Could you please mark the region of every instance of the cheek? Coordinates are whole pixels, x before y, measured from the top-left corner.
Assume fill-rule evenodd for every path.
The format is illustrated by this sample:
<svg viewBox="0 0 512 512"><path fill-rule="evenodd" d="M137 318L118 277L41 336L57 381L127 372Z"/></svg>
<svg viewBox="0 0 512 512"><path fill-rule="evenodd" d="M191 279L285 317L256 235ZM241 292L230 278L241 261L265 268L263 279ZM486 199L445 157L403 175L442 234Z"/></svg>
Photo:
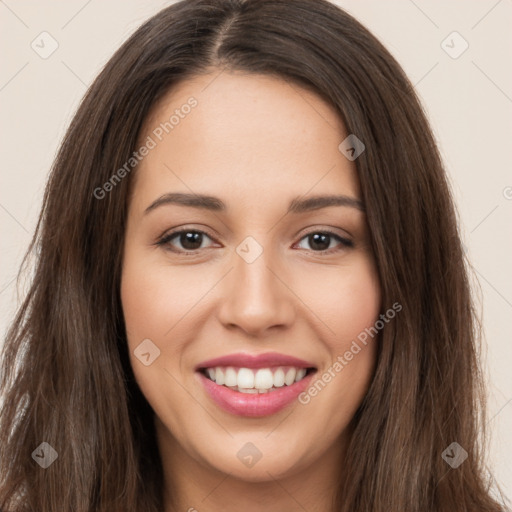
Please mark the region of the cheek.
<svg viewBox="0 0 512 512"><path fill-rule="evenodd" d="M154 411L185 410L190 399L176 383L171 375L179 375L174 366L180 364L183 346L179 336L172 336L190 319L187 315L197 298L197 285L179 278L179 272L171 272L169 268L165 269L159 264L151 261L148 257L137 257L136 250L124 260L120 291L131 365L138 385ZM147 367L137 356L143 352L138 347L148 339L157 347L158 355ZM172 423L172 416L168 423L173 425L173 430L178 427ZM190 297L186 297L188 289Z"/></svg>
<svg viewBox="0 0 512 512"><path fill-rule="evenodd" d="M322 331L321 338L329 356L329 360L324 367L319 368L316 378L299 400L310 411L315 411L316 420L333 432L341 430L347 425L362 401L370 383L375 365L378 339L378 335L368 336L378 319L381 305L381 294L379 281L372 258L363 257L353 261L353 264L329 270L329 278L318 274L310 276L311 281L316 281L317 286L313 287L310 281L309 289L317 291L309 294L309 306L322 321Z"/></svg>
<svg viewBox="0 0 512 512"><path fill-rule="evenodd" d="M205 279L200 277L199 273L182 272L164 266L160 263L151 261L151 258L135 256L127 259L123 268L121 284L121 298L125 322L128 333L129 342L134 343L139 338L149 338L161 341L172 336L172 331L178 322L187 321L191 309L201 296L201 291L206 284Z"/></svg>
<svg viewBox="0 0 512 512"><path fill-rule="evenodd" d="M323 332L322 339L334 350L342 350L348 340L354 339L366 328L374 324L378 317L381 304L381 294L379 281L373 260L368 256L359 255L345 266L319 268L314 272L303 273L305 277L301 279L300 286L303 290L302 294L312 312L321 322Z"/></svg>
<svg viewBox="0 0 512 512"><path fill-rule="evenodd" d="M134 374L140 388L155 410L160 411L182 407L188 403L189 398L185 393L177 392L170 394L162 392L164 385L175 385L174 377L181 381L187 371L185 357L187 344L200 324L197 320L205 296L215 283L211 269L206 265L203 269L181 266L172 267L158 258L133 248L125 252L120 291L130 359ZM159 351L158 357L147 367L137 358L139 344L147 339L154 343Z"/></svg>

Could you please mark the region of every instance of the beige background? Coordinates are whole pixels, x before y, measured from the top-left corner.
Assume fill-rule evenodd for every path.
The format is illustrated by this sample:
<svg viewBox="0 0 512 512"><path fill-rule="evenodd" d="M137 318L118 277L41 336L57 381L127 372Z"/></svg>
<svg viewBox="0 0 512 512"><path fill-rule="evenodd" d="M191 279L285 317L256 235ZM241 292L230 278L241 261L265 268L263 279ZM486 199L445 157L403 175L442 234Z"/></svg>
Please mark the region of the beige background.
<svg viewBox="0 0 512 512"><path fill-rule="evenodd" d="M339 0L338 4L346 9L372 31L400 62L416 87L432 123L456 194L465 244L480 283L487 345L485 367L489 380L489 423L492 434L490 457L497 478L508 496L512 498L512 383L510 366L512 362L512 242L511 231L512 209L511 141L512 115L512 0L450 1L403 0L383 1ZM0 314L2 338L17 305L15 275L36 223L46 177L57 148L79 100L102 66L123 41L147 18L169 3L164 1L34 0L0 0L0 38L2 49L2 64L0 68L1 157L0 220L1 231ZM440 43L455 30L469 43L469 48L455 60L446 53ZM42 45L39 35L46 30L58 44L57 50L45 60L31 48L31 43ZM463 41L452 36L447 41L453 53L462 47ZM50 48L51 40L46 38L45 49Z"/></svg>

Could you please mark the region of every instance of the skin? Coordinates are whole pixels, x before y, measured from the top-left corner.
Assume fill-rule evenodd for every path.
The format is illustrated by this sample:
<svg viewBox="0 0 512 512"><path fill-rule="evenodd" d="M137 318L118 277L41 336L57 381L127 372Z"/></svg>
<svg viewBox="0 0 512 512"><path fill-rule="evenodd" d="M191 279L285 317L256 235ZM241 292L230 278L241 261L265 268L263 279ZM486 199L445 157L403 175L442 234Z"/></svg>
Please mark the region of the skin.
<svg viewBox="0 0 512 512"><path fill-rule="evenodd" d="M343 457L350 434L349 423L367 391L375 367L376 339L367 345L306 405L296 401L274 415L255 418L238 417L219 408L205 392L193 368L202 361L236 352L256 354L269 351L291 355L313 362L320 376L346 351L359 334L378 320L381 295L364 212L351 206L334 206L297 214L285 214L290 200L302 196L343 194L360 200L360 189L355 165L337 150L340 143L348 134L334 110L314 93L273 77L215 70L177 85L157 104L146 121L140 138L141 142L193 95L199 104L143 158L134 177L127 224L122 273L121 294L132 367L139 386L155 412L156 433L163 464L165 483L165 511L262 511L331 511L333 494L343 474ZM214 212L170 203L144 213L145 209L162 194L171 192L200 193L218 197L227 204L226 212ZM179 235L162 247L156 244L163 234L180 227L208 232L189 255ZM235 250L248 235L256 239L264 252L250 265ZM133 353L142 340L150 338L161 354L147 367ZM332 236L320 249L306 235L328 229L354 243L348 248ZM253 443L263 455L250 469L236 455L247 442Z"/></svg>

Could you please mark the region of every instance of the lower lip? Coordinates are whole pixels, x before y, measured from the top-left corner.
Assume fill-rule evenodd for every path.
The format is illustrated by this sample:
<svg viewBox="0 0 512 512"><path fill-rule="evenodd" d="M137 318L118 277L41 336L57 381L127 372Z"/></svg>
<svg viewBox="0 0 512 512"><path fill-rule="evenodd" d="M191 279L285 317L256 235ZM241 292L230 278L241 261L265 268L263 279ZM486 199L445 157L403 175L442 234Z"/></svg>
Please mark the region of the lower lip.
<svg viewBox="0 0 512 512"><path fill-rule="evenodd" d="M284 386L274 391L256 394L239 392L222 385L218 385L200 372L197 372L206 391L216 404L226 411L236 415L250 417L258 417L271 415L280 411L297 399L298 395L307 388L315 372L309 374L301 380L289 386Z"/></svg>

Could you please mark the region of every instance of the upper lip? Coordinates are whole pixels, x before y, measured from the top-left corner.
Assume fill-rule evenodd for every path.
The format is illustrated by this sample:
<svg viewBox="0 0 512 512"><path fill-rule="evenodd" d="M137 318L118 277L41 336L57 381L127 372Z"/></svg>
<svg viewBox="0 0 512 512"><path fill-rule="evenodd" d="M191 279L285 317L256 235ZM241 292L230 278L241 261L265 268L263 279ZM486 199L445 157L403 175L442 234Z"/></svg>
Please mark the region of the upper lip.
<svg viewBox="0 0 512 512"><path fill-rule="evenodd" d="M260 354L238 353L231 354L204 361L195 366L195 370L222 366L226 366L250 368L265 368L279 366L291 366L301 368L315 368L313 363L289 355L268 352Z"/></svg>

